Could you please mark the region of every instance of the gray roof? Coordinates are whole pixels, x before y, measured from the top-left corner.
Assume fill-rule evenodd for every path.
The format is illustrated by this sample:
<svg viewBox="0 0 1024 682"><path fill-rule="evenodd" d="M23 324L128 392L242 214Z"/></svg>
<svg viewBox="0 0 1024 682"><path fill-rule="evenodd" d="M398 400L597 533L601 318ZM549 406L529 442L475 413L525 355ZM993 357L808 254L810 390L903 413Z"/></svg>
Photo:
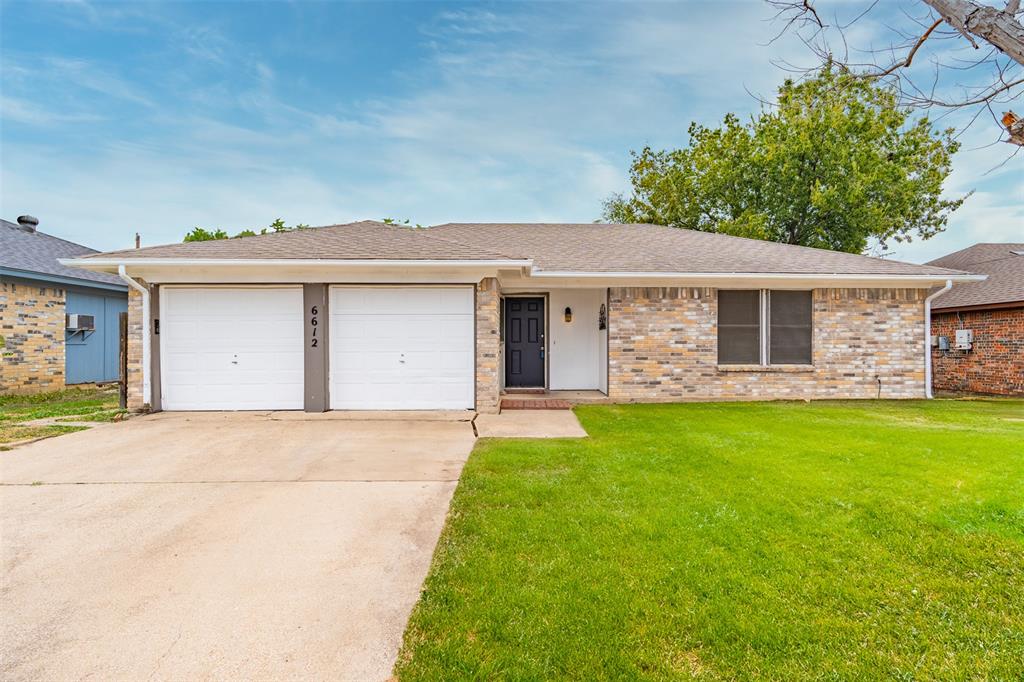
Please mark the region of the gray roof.
<svg viewBox="0 0 1024 682"><path fill-rule="evenodd" d="M184 243L99 254L95 258L115 258L254 259L531 260L539 270L584 272L836 274L901 275L949 275L962 273L938 267L913 264L818 249L647 224L563 223L452 223L426 228L412 228L367 221L226 240Z"/></svg>
<svg viewBox="0 0 1024 682"><path fill-rule="evenodd" d="M243 259L322 259L363 260L510 260L508 256L486 245L467 245L436 237L432 229L391 225L374 221L362 221L354 223L296 230L286 232L201 242L189 242L117 251L96 255L103 258L114 256L124 258Z"/></svg>
<svg viewBox="0 0 1024 682"><path fill-rule="evenodd" d="M1001 304L1024 304L1024 243L980 243L932 261L928 265L959 269L989 276L985 281L960 284L933 302L933 309L942 309Z"/></svg>
<svg viewBox="0 0 1024 682"><path fill-rule="evenodd" d="M98 253L94 249L49 235L38 231L30 232L23 230L18 224L5 220L0 220L0 269L23 272L31 274L83 280L82 286L89 286L90 282L127 288L126 283L116 276L62 265L57 262L57 258L67 258Z"/></svg>

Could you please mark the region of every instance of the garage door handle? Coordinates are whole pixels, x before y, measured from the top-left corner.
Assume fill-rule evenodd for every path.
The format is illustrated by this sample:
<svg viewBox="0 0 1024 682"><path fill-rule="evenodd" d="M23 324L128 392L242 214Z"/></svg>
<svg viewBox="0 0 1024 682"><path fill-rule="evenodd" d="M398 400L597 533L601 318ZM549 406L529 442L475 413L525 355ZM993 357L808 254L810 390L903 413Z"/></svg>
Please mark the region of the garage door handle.
<svg viewBox="0 0 1024 682"><path fill-rule="evenodd" d="M231 360L231 364L233 364L237 365L238 363L238 361L237 360L233 360L232 362Z"/></svg>

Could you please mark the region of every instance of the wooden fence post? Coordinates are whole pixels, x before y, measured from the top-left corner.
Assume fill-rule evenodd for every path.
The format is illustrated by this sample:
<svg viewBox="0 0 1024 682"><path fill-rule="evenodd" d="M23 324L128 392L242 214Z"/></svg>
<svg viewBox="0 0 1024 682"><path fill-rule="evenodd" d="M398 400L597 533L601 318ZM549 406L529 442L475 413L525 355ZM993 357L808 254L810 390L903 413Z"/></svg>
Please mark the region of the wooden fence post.
<svg viewBox="0 0 1024 682"><path fill-rule="evenodd" d="M119 313L119 409L127 409L127 386L128 382L127 369L127 365L128 355L127 351L128 333L128 312Z"/></svg>

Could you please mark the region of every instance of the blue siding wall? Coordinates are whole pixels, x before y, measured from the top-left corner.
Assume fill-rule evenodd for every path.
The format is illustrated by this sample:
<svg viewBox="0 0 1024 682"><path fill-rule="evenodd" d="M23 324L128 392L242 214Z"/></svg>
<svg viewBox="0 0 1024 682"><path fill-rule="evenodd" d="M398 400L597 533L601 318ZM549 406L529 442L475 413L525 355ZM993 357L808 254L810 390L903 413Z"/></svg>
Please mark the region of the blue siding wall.
<svg viewBox="0 0 1024 682"><path fill-rule="evenodd" d="M92 332L65 332L66 348L66 384L93 382L114 381L118 380L119 313L127 311L127 295L108 295L100 293L75 291L68 289L66 303L66 313L94 315L96 329Z"/></svg>

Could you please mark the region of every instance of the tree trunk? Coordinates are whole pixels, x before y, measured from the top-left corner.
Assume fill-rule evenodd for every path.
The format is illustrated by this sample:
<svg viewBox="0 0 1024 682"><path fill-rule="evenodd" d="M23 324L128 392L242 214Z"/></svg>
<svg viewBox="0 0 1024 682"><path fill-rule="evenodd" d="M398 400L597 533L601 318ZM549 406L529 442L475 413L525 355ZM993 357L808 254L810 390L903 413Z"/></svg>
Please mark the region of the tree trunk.
<svg viewBox="0 0 1024 682"><path fill-rule="evenodd" d="M1018 3L1009 1L1006 11L979 4L970 0L923 0L936 11L951 25L963 33L974 43L972 36L979 38L997 48L1019 64L1024 65L1024 28L1013 13Z"/></svg>

